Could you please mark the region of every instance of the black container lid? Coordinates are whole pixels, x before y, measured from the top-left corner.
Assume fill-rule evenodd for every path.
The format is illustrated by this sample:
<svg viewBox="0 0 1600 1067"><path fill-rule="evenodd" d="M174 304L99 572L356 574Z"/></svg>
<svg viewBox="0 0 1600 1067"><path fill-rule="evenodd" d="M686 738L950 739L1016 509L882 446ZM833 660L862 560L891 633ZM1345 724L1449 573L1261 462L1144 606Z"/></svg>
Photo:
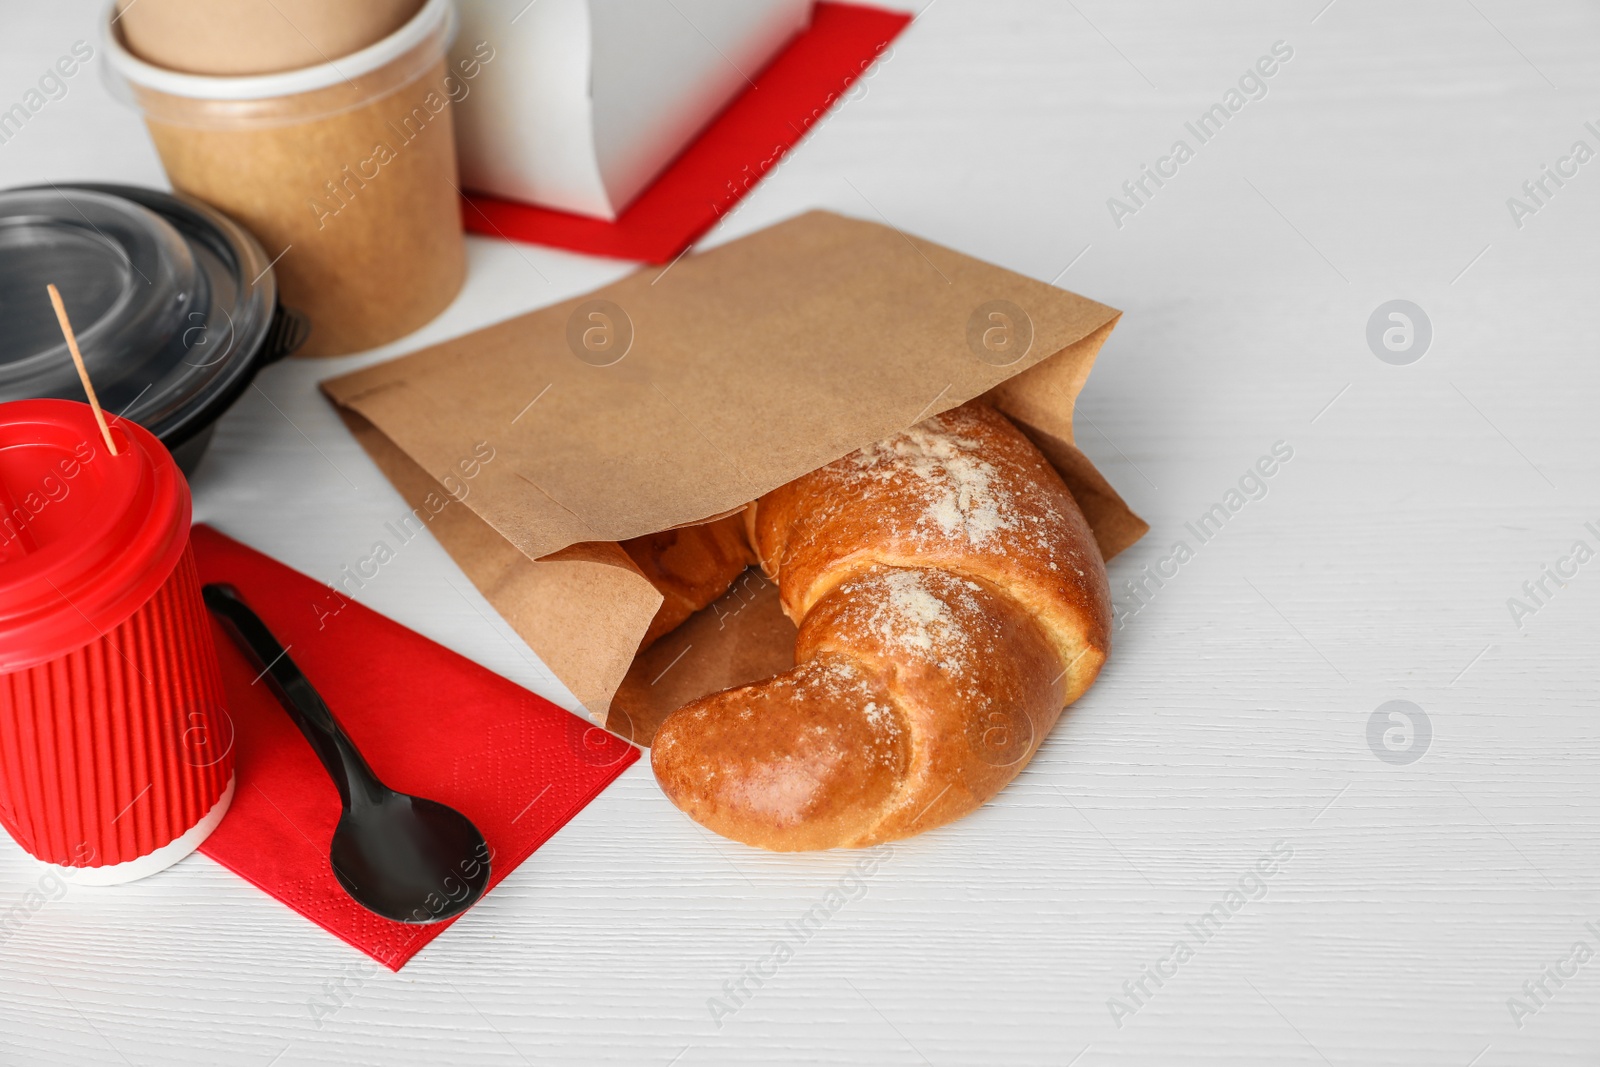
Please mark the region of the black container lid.
<svg viewBox="0 0 1600 1067"><path fill-rule="evenodd" d="M237 224L202 204L155 190L115 185L62 185L0 191L0 383L0 401L40 397L85 398L44 287L51 282L60 290L97 395L107 412L140 423L174 448L210 425L248 385L258 367L294 347L281 322L275 322L276 288L270 263L256 241Z"/></svg>

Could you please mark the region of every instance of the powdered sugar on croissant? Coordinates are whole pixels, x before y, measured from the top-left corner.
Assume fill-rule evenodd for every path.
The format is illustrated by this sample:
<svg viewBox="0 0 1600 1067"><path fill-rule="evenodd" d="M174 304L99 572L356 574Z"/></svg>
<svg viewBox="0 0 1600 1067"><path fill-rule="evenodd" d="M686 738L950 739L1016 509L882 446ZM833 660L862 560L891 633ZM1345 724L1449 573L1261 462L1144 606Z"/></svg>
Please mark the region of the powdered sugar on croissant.
<svg viewBox="0 0 1600 1067"><path fill-rule="evenodd" d="M697 820L725 836L778 851L864 845L900 838L959 818L991 797L1024 766L1061 712L1091 684L1107 654L1111 616L1103 562L1085 520L1052 466L1003 415L976 401L938 416L783 486L759 500L749 525L757 557L777 582L785 611L799 623L795 668L770 680L701 698L670 715L656 735L652 763L667 796Z"/></svg>

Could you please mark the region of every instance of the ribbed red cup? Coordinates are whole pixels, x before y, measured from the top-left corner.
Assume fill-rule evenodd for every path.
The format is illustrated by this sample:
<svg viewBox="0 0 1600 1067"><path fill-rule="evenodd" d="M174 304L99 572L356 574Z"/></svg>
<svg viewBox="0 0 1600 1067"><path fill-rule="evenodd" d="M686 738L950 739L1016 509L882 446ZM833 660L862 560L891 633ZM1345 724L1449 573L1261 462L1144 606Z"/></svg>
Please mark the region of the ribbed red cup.
<svg viewBox="0 0 1600 1067"><path fill-rule="evenodd" d="M134 424L118 420L110 430L119 455L111 456L88 405L64 400L29 400L0 404L0 823L31 855L52 864L76 869L81 881L119 882L155 873L193 851L221 818L233 793L233 740L214 648L189 541L191 502L187 485L168 451L152 434Z"/></svg>

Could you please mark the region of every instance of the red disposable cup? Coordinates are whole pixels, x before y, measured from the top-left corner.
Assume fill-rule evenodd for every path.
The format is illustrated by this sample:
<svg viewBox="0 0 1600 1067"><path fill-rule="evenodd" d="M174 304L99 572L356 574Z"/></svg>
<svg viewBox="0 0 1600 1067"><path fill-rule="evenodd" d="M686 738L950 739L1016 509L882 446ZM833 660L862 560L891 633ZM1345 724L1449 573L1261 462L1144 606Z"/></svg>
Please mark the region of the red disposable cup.
<svg viewBox="0 0 1600 1067"><path fill-rule="evenodd" d="M29 854L71 872L78 883L118 884L158 872L193 852L223 818L233 794L232 730L189 538L192 505L187 485L168 451L152 434L132 423L116 420L109 431L119 454L113 457L87 404L44 398L0 404L0 823Z"/></svg>

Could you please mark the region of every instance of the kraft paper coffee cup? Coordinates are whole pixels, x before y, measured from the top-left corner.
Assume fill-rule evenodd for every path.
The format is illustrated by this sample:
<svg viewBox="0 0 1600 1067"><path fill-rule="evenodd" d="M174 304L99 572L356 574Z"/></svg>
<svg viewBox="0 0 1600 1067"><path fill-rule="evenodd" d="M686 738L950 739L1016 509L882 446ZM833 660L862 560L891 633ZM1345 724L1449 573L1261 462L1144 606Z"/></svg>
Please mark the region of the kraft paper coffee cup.
<svg viewBox="0 0 1600 1067"><path fill-rule="evenodd" d="M243 77L214 77L176 72L142 61L128 50L117 25L107 22L107 50L113 75L140 109L174 188L207 202L247 226L273 258L283 302L307 315L312 329L300 355L337 356L374 347L410 333L436 316L457 294L466 272L452 118L452 104L470 92L477 61L449 69L445 56L456 26L451 0L429 0L416 16L384 40L334 62L285 73Z"/></svg>
<svg viewBox="0 0 1600 1067"><path fill-rule="evenodd" d="M333 61L375 43L401 28L422 7L422 0L361 0L355 3L320 0L118 0L118 25L130 50L142 59L159 67L196 74L237 75L270 73L299 69Z"/></svg>
<svg viewBox="0 0 1600 1067"><path fill-rule="evenodd" d="M199 846L223 818L234 790L232 731L190 542L190 492L171 456L154 436L134 423L116 419L109 430L120 454L112 455L87 404L44 398L0 404L0 823L23 848L39 859L69 871L77 883L114 884L148 876L175 864Z"/></svg>

